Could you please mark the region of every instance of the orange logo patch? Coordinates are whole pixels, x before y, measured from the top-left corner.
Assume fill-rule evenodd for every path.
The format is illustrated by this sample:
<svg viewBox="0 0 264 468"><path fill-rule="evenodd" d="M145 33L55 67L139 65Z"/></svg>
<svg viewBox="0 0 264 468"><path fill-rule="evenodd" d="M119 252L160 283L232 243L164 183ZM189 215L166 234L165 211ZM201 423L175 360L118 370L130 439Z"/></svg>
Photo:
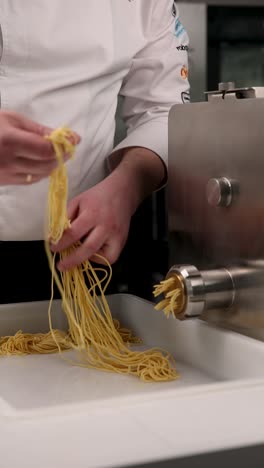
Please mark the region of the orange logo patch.
<svg viewBox="0 0 264 468"><path fill-rule="evenodd" d="M189 73L188 68L185 66L183 66L181 70L181 77L184 79L188 79Z"/></svg>

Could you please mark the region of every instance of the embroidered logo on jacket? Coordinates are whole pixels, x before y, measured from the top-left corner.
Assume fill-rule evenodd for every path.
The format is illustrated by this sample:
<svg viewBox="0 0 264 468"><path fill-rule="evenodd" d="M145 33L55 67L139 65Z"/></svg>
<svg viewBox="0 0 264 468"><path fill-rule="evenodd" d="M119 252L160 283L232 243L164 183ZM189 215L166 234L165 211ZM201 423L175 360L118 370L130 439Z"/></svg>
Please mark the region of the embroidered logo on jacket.
<svg viewBox="0 0 264 468"><path fill-rule="evenodd" d="M186 45L181 44L181 45L176 47L177 50L180 51L187 51L187 52L189 51L189 47Z"/></svg>
<svg viewBox="0 0 264 468"><path fill-rule="evenodd" d="M181 70L181 75L182 79L187 80L189 75L189 72L187 66L184 65Z"/></svg>

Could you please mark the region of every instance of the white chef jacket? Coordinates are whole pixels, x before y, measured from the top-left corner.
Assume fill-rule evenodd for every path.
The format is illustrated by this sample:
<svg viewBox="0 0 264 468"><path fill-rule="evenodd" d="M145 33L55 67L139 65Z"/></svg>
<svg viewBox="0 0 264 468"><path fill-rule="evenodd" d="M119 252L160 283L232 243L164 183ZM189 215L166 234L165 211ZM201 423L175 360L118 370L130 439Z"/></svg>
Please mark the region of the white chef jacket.
<svg viewBox="0 0 264 468"><path fill-rule="evenodd" d="M156 152L166 163L168 140L168 112L173 104L188 101L187 55L188 37L179 20L177 8L173 0L0 0L0 92L2 109L17 111L38 122L53 128L65 125L69 126L81 135L82 140L74 160L67 163L69 174L69 200L104 179L107 173L107 158L117 149L133 146L141 146ZM34 240L43 239L48 183L46 179L36 184L27 186L0 186L0 240ZM128 131L127 136L117 148L113 148L115 128L115 116L118 94L124 96L123 115Z"/></svg>

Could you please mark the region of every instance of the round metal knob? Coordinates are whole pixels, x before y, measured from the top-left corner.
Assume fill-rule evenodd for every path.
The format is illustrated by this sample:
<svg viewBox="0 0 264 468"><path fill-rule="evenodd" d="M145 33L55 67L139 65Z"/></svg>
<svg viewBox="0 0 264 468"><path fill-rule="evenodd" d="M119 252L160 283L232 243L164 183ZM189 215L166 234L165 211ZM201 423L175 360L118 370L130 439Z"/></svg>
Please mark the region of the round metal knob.
<svg viewBox="0 0 264 468"><path fill-rule="evenodd" d="M216 207L220 206L227 207L231 204L234 192L233 190L233 186L232 182L228 179L224 177L220 178L213 178L208 181L206 189L207 200L209 205L213 207Z"/></svg>

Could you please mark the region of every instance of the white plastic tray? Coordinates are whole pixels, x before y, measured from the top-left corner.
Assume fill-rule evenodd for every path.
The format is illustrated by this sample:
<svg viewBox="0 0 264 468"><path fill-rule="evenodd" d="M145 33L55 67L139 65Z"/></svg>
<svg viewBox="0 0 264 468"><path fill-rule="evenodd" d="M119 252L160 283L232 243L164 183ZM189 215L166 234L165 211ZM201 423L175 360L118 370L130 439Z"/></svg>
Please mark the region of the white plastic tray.
<svg viewBox="0 0 264 468"><path fill-rule="evenodd" d="M180 323L172 319L168 320L149 303L127 295L108 297L113 314L142 337L146 346L160 346L167 349L175 356L181 378L175 382L159 384L145 384L134 378L73 367L58 355L0 358L0 454L5 467L22 468L25 459L27 468L73 468L95 468L120 467L220 450L264 443L264 410L263 406L264 384L264 343L228 331L217 329L198 320ZM0 335L15 333L20 328L29 332L47 331L47 302L0 306ZM65 320L58 301L54 308L54 327L65 328Z"/></svg>
<svg viewBox="0 0 264 468"><path fill-rule="evenodd" d="M73 366L58 354L52 355L0 358L0 399L17 411L24 411L53 408L58 406L100 401L123 397L150 397L154 393L172 390L180 390L205 384L217 384L221 382L264 377L264 344L232 332L220 330L198 320L183 322L165 318L162 313L155 311L150 303L129 295L118 295L108 297L113 315L142 338L145 346L158 346L171 352L176 359L177 365L181 378L173 382L147 384L134 377L108 373ZM41 302L0 306L0 335L14 334L19 328L26 332L43 332L48 330L47 315L48 302ZM58 300L53 307L53 326L66 329L66 322ZM64 356L69 359L74 356L72 352L65 352Z"/></svg>

